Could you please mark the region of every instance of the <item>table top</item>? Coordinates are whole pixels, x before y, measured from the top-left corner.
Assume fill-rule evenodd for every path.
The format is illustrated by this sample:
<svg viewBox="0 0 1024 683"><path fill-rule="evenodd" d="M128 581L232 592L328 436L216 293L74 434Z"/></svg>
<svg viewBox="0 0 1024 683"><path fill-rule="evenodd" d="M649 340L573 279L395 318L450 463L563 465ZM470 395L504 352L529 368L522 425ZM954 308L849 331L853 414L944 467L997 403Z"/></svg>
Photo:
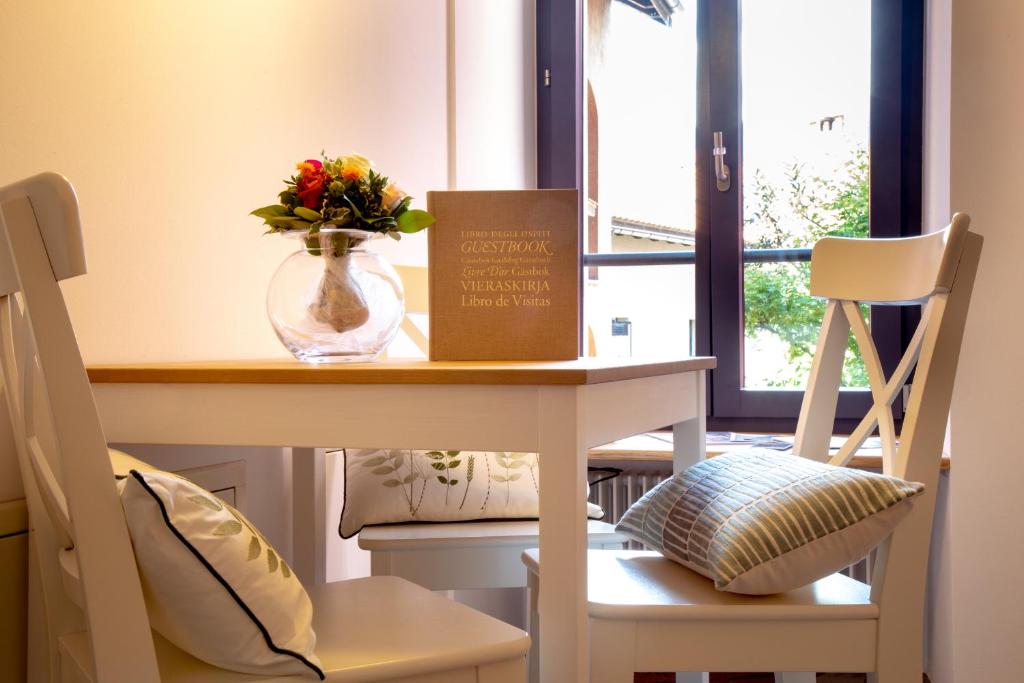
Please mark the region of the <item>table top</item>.
<svg viewBox="0 0 1024 683"><path fill-rule="evenodd" d="M111 364L88 366L88 375L93 384L414 384L529 385L588 385L713 369L717 363L714 357L680 356L654 359L582 358L571 361L438 361L389 359L370 363L308 364L293 359Z"/></svg>

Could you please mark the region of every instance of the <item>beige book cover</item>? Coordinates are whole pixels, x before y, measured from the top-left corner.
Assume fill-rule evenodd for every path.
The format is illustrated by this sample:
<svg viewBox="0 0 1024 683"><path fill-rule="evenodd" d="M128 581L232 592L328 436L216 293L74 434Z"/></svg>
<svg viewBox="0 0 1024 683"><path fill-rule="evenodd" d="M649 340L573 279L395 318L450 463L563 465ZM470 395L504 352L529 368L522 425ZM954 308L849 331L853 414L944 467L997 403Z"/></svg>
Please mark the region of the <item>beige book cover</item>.
<svg viewBox="0 0 1024 683"><path fill-rule="evenodd" d="M579 356L580 266L577 190L527 190L523 191L449 191L428 193L428 209L438 220L429 230L430 359L435 360L571 360Z"/></svg>

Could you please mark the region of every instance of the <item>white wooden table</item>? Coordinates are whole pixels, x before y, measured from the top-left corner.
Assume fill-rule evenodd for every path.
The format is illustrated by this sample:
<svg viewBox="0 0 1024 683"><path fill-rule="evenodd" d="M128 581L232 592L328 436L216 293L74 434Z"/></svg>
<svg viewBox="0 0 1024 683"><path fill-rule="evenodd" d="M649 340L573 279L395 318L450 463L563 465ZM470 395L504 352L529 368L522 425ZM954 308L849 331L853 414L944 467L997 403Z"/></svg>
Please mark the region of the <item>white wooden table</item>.
<svg viewBox="0 0 1024 683"><path fill-rule="evenodd" d="M462 362L386 361L370 364L312 366L290 360L90 366L89 374L108 441L125 443L280 446L293 448L293 566L306 581L323 581L325 528L322 447L433 448L538 452L542 478L540 546L544 561L540 591L541 680L552 683L588 680L588 624L586 608L586 449L670 424L674 425L674 457L676 469L704 457L704 371L714 367L715 359L682 357L663 360L583 359L565 362Z"/></svg>

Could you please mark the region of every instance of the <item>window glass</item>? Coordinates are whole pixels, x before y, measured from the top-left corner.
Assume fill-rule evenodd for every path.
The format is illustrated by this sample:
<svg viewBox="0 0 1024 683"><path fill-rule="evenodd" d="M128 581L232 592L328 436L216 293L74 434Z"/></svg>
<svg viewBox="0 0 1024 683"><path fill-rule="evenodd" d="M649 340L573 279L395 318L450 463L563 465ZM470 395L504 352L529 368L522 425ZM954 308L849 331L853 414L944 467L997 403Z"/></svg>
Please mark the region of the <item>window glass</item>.
<svg viewBox="0 0 1024 683"><path fill-rule="evenodd" d="M696 29L696 2L669 3L675 10L663 17L620 1L589 0L587 8L586 174L587 184L585 247L588 253L694 251L695 223ZM600 355L642 355L673 354L691 348L694 313L694 265L586 268L584 297L587 349Z"/></svg>
<svg viewBox="0 0 1024 683"><path fill-rule="evenodd" d="M868 168L871 50L871 0L741 0L741 72L743 144L743 240L745 249L808 248L825 235L868 237ZM802 388L806 382L824 310L824 302L808 296L809 263L748 263L744 265L744 335L743 384L745 388ZM863 364L852 340L843 377L844 386L867 386Z"/></svg>

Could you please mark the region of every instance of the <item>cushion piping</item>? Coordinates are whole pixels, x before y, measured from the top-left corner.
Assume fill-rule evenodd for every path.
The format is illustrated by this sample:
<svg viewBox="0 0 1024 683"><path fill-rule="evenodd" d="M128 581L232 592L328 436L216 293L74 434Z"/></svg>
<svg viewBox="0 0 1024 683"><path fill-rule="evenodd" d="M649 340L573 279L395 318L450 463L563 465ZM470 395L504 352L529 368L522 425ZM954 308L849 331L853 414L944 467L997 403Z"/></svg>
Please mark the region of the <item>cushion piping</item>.
<svg viewBox="0 0 1024 683"><path fill-rule="evenodd" d="M261 633L268 648L275 653L293 657L311 669L322 681L326 678L324 672L301 654L293 651L276 646L273 642L269 632L259 619L233 588L171 522L164 503L160 497L148 484L140 473L133 469L129 473L158 504L164 523L173 534L200 562L207 570L224 588L237 604L256 626Z"/></svg>

